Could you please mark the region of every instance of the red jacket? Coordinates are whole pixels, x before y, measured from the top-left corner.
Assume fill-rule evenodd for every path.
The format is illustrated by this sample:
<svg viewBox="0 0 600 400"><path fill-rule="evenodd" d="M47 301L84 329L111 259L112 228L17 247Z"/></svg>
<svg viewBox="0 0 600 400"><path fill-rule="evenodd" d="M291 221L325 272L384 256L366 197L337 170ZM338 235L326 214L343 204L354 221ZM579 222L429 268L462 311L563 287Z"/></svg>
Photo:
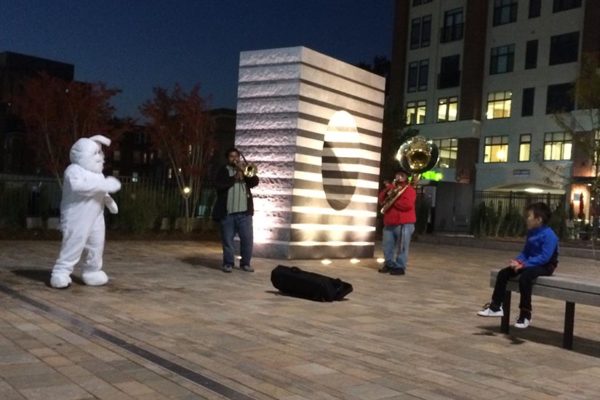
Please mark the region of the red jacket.
<svg viewBox="0 0 600 400"><path fill-rule="evenodd" d="M415 205L416 195L415 189L409 185L408 187L389 209L385 212L383 220L385 226L404 224L414 224L416 221ZM379 193L379 201L382 205L388 191L394 188L394 184L390 184Z"/></svg>

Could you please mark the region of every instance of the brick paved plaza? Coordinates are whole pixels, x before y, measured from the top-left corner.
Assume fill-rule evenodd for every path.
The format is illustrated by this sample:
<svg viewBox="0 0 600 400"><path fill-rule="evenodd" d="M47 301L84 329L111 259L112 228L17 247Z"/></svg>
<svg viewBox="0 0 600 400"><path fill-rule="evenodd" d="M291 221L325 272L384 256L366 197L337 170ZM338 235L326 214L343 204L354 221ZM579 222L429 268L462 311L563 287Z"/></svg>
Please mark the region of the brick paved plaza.
<svg viewBox="0 0 600 400"><path fill-rule="evenodd" d="M598 399L600 391L600 308L576 306L574 351L561 349L564 303L534 296L533 326L525 331L511 330L511 335L499 334L499 320L478 317L474 314L490 296L489 271L515 255L510 251L414 243L407 276L378 275L375 260L362 260L357 266L341 260L326 267L315 261L284 261L255 259L255 274L234 270L231 275L220 272L220 250L218 243L108 241L104 268L112 279L107 287L89 288L77 281L67 290L53 290L45 284L61 243L53 241L1 242L0 252L0 400L13 399L283 399L288 400L347 399L352 400L411 399ZM347 279L355 289L345 302L319 303L279 295L270 284L270 270L280 262ZM600 281L600 263L587 259L562 256L558 272L584 275Z"/></svg>

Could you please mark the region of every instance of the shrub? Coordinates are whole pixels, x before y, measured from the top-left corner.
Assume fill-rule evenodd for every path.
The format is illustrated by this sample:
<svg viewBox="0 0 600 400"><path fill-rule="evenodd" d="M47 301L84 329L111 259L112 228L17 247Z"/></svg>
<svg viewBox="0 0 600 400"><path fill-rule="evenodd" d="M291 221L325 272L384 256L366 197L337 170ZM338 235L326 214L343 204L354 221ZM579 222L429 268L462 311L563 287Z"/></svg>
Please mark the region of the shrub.
<svg viewBox="0 0 600 400"><path fill-rule="evenodd" d="M521 236L525 233L525 225L522 213L518 209L513 207L503 216L500 225L499 232L499 236L509 236L507 237Z"/></svg>
<svg viewBox="0 0 600 400"><path fill-rule="evenodd" d="M157 200L156 193L150 189L140 188L132 186L125 186L115 197L119 207L119 213L114 218L117 229L139 233L153 228L155 222L159 215L159 208L157 204Z"/></svg>
<svg viewBox="0 0 600 400"><path fill-rule="evenodd" d="M24 228L29 196L28 186L24 184L16 184L18 185L4 183L0 188L0 225L10 228Z"/></svg>

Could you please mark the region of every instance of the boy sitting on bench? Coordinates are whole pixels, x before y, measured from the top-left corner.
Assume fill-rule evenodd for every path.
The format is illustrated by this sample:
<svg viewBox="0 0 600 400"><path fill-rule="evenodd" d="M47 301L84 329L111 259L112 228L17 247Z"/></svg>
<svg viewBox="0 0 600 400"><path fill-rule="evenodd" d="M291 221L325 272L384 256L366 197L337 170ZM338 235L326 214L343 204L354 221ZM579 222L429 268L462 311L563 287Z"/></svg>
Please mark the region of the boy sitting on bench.
<svg viewBox="0 0 600 400"><path fill-rule="evenodd" d="M532 316L532 310L531 301L533 282L538 276L551 276L558 264L558 237L551 228L546 225L550 218L551 212L548 206L542 202L537 202L526 207L527 216L526 217L527 235L524 249L515 259L511 260L508 266L499 271L492 296L491 302L486 304L477 314L484 317L500 317L504 315L502 305L508 281L511 277L519 276L520 312L517 322L514 326L521 329L526 328L531 324Z"/></svg>

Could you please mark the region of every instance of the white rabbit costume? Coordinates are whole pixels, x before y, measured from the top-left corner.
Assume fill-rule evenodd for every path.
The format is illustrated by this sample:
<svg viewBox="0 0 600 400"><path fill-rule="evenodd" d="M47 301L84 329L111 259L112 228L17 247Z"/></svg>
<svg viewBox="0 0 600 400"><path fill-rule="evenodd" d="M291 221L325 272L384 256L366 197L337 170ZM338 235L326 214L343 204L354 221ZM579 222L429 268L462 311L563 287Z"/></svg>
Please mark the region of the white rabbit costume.
<svg viewBox="0 0 600 400"><path fill-rule="evenodd" d="M102 173L104 162L104 156L101 145L110 146L111 140L101 135L97 135L89 138L81 138L77 140L70 150L70 165L65 169L61 205L61 228L63 237L60 254L54 266L50 283L53 288L65 288L71 284L71 274L75 266L79 262L84 250L86 254L82 263L82 280L87 285L97 286L107 284L108 276L102 271L105 231L104 209L105 205L115 215L118 211L117 205L108 193L120 191L121 183L114 177L105 177Z"/></svg>

